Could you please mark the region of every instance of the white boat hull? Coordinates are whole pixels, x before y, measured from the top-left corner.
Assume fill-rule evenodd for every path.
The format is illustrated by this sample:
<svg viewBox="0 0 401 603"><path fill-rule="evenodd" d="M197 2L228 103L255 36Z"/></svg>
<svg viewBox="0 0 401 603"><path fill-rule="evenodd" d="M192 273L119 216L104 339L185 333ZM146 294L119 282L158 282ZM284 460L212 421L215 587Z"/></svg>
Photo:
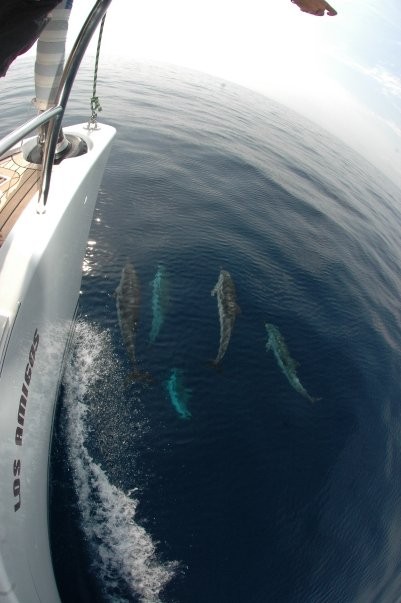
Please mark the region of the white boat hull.
<svg viewBox="0 0 401 603"><path fill-rule="evenodd" d="M8 603L56 603L60 600L52 567L48 526L48 489L49 457L55 404L61 375L60 370L78 299L82 273L82 264L98 191L115 130L101 124L98 129L89 131L82 126L67 127L64 131L85 138L89 151L82 156L65 160L54 166L48 203L44 214L37 213L37 198L32 200L25 209L0 249L0 549L0 599Z"/></svg>

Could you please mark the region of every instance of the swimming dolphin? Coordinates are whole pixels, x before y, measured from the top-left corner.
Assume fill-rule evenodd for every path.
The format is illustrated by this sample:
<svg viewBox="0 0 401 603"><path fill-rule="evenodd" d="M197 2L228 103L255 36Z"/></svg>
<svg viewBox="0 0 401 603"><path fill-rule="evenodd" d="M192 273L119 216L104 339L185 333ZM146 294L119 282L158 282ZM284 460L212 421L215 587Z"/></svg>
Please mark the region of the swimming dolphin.
<svg viewBox="0 0 401 603"><path fill-rule="evenodd" d="M173 368L169 378L165 383L172 405L182 419L187 419L191 417L191 414L187 407L187 404L191 396L191 390L184 386L183 372L181 369Z"/></svg>
<svg viewBox="0 0 401 603"><path fill-rule="evenodd" d="M168 281L166 268L163 264L159 264L154 278L152 284L152 323L149 338L150 344L154 343L159 334L159 333L164 321L167 308L169 302Z"/></svg>
<svg viewBox="0 0 401 603"><path fill-rule="evenodd" d="M211 362L215 367L219 366L227 349L237 314L240 313L240 309L236 302L236 295L234 283L228 271L221 269L217 283L211 292L212 296L216 295L217 297L220 327L220 338L219 349L216 358Z"/></svg>
<svg viewBox="0 0 401 603"><path fill-rule="evenodd" d="M137 364L135 349L135 341L139 318L140 298L140 289L139 280L133 265L128 261L122 271L120 282L114 293L116 300L117 312L120 329L125 346L133 368L130 377L134 380L150 381L151 377L149 373L139 371Z"/></svg>
<svg viewBox="0 0 401 603"><path fill-rule="evenodd" d="M288 348L278 328L274 325L270 323L266 323L265 326L268 333L268 340L266 346L267 351L272 350L276 358L278 364L284 374L292 387L300 394L311 402L319 401L319 398L314 398L308 393L299 380L296 371L298 364L290 355Z"/></svg>

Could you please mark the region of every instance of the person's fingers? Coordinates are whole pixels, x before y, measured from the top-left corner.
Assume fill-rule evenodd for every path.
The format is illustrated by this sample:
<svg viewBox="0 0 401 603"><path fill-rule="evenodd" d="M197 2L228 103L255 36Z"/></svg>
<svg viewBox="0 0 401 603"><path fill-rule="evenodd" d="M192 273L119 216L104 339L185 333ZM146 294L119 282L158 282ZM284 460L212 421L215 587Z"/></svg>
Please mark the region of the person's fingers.
<svg viewBox="0 0 401 603"><path fill-rule="evenodd" d="M325 4L326 6L327 13L329 16L333 16L337 15L337 14L336 10L332 7L326 2Z"/></svg>
<svg viewBox="0 0 401 603"><path fill-rule="evenodd" d="M324 0L318 0L318 2L307 2L309 1L304 2L301 0L290 0L294 3L297 4L301 11L305 13L311 14L317 16L324 16L326 11L329 16L333 16L337 15L336 10L332 7ZM321 8L315 8L317 4ZM313 9L311 6L314 5Z"/></svg>

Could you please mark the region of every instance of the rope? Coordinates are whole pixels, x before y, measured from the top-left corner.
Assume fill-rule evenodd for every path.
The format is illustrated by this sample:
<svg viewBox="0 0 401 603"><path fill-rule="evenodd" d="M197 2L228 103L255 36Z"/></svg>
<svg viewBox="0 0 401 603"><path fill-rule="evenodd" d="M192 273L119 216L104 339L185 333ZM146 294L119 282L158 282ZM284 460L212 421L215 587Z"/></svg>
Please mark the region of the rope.
<svg viewBox="0 0 401 603"><path fill-rule="evenodd" d="M100 51L104 25L106 14L102 17L99 34L97 48L95 63L93 85L93 89L92 96L90 101L91 111L91 115L88 123L88 127L96 129L97 125L97 111L101 112L102 108L100 104L99 98L96 94L97 81L98 73L98 67Z"/></svg>

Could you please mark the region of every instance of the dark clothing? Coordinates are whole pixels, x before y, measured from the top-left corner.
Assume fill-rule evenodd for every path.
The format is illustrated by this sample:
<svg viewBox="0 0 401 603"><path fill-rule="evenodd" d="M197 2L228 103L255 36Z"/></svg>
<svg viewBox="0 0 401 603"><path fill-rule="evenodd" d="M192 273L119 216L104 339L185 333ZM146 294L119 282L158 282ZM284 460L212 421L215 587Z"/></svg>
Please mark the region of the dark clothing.
<svg viewBox="0 0 401 603"><path fill-rule="evenodd" d="M5 75L10 65L16 57L25 52L35 43L43 29L50 19L48 15L62 0L0 0L0 77Z"/></svg>

